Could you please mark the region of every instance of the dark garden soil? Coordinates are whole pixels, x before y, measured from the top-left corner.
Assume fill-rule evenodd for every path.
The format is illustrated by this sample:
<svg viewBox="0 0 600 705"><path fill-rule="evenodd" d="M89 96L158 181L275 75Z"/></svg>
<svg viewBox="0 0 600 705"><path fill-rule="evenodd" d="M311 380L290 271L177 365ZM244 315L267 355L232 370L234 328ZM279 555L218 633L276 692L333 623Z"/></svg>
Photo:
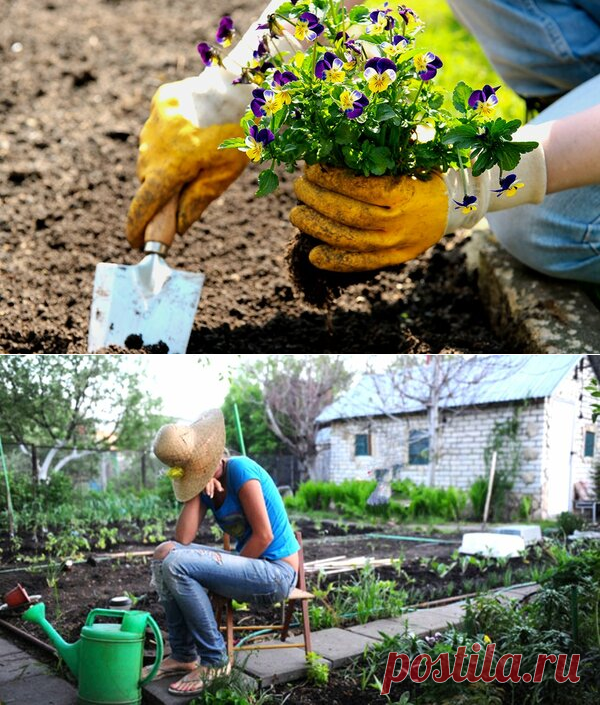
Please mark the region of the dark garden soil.
<svg viewBox="0 0 600 705"><path fill-rule="evenodd" d="M137 136L148 113L150 99L159 84L195 74L202 68L194 47L199 40L212 38L220 14L232 13L240 28L245 28L263 5L263 0L225 0L217 4L192 0L96 0L84 3L71 0L0 0L0 317L0 353L85 353L94 272L97 262L136 263L140 256L129 249L123 234L127 206L136 188L135 168ZM295 234L286 217L294 202L289 174L282 175L282 191L265 199L254 199L256 170L251 168L172 249L171 266L205 273L206 281L188 352L512 352L507 343L491 334L475 286L465 268L464 235L450 236L415 262L347 288L329 315L305 304L294 293L284 259L286 247Z"/></svg>
<svg viewBox="0 0 600 705"><path fill-rule="evenodd" d="M118 542L108 551L96 550L76 561L70 569L59 571L56 591L49 586L53 572L43 564L36 565L30 561L36 552L26 540L18 555L29 560L26 565L17 562L10 554L8 542L3 542L2 562L0 566L0 596L20 582L30 595L40 595L46 606L48 619L68 642L76 640L90 610L97 607L107 607L112 597L125 594L136 598L136 607L150 612L164 631L166 625L162 609L158 603L156 593L149 585L150 557L135 555L139 551L150 551L152 547L130 541L126 526L118 535ZM392 566L376 568L377 578L394 581L409 592L407 602L413 604L428 600L441 599L490 586L490 579L500 586L507 567L490 567L484 574L472 565L463 573L457 565L442 579L430 565L425 565L423 559L434 557L440 562L450 563L452 553L458 545L459 537L443 537L457 542L438 544L370 537L371 532L407 535L399 526L373 527L324 521L316 525L307 519L297 522L303 533L305 561L342 556L368 556L374 558L394 558L402 560L402 573ZM360 690L358 678L342 672L332 672L329 687L300 683L277 687L274 692L282 695L292 691L288 702L298 705L347 705L385 702L375 691L366 693ZM22 621L19 616L23 609L9 611L0 609L0 618L47 642L49 638L36 626ZM236 612L236 621L271 623L278 618L276 610L262 610L250 604L250 612ZM37 657L55 663L53 659L0 625L0 635L14 641ZM340 587L357 579L357 572L349 572L318 579L320 588L331 582ZM215 540L207 526L202 528L197 541L215 546ZM521 559L513 559L509 564L517 583L517 570L525 565ZM316 574L308 574L308 590L316 585ZM37 548L38 554L44 548L41 543ZM153 657L150 644L148 658Z"/></svg>

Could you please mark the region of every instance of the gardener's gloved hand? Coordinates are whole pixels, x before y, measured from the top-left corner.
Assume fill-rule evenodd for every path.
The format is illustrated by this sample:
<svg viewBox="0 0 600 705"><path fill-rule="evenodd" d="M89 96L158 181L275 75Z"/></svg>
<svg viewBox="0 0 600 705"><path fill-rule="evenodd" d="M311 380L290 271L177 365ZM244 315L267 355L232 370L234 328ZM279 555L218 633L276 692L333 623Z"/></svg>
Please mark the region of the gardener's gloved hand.
<svg viewBox="0 0 600 705"><path fill-rule="evenodd" d="M243 136L239 121L249 100L251 87L244 85L231 85L235 75L220 66L210 66L200 76L162 85L152 99L150 115L141 132L137 172L141 184L130 206L127 223L127 237L132 247L142 247L145 227L151 219L175 194L180 193L177 214L177 232L184 233L213 200L223 193L240 174L248 163L247 157L237 150L217 150L224 139Z"/></svg>
<svg viewBox="0 0 600 705"><path fill-rule="evenodd" d="M442 175L434 174L429 181L421 181L408 177L362 177L345 170L314 165L306 168L305 175L294 183L296 195L303 204L294 208L290 214L290 221L303 232L326 243L312 249L308 258L316 268L339 272L369 271L402 263L414 258L439 241L443 235L461 228L470 228L488 212L528 203L540 203L544 198L546 186L546 171L542 146L538 146L534 151L523 155L515 173L517 177L498 198L492 189L499 189L497 169L475 178L467 169L467 194L477 197L477 210L472 210L464 198L464 189L459 172L452 170ZM535 135L526 128L514 137L519 140L535 140Z"/></svg>

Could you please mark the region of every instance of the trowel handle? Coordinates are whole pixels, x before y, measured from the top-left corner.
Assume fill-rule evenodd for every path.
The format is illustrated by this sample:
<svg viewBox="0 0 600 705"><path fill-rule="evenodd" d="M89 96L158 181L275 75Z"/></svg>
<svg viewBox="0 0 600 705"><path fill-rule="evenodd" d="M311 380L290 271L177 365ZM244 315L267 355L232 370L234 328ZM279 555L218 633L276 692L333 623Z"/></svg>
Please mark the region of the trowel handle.
<svg viewBox="0 0 600 705"><path fill-rule="evenodd" d="M156 213L146 227L144 238L144 252L150 251L165 255L172 244L176 233L176 219L179 194L177 193L165 204L161 210ZM150 243L158 243L164 246L164 249L157 246L146 247Z"/></svg>

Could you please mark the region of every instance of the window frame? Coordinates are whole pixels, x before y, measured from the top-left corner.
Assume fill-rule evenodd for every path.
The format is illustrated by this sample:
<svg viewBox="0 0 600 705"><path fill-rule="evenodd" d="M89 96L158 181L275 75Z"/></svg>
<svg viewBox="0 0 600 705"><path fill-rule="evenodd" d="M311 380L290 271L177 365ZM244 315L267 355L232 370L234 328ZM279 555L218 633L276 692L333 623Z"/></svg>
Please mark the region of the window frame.
<svg viewBox="0 0 600 705"><path fill-rule="evenodd" d="M367 457L372 456L372 450L371 435L370 431L366 431L354 434L354 457ZM358 447L359 438L366 439L366 452L358 452L359 448Z"/></svg>
<svg viewBox="0 0 600 705"><path fill-rule="evenodd" d="M409 429L408 440L408 465L419 466L429 465L430 460L429 456L430 444L430 439L428 431L425 429ZM423 453L423 449L416 455L411 452L412 447L417 443L422 443L424 440L426 443L426 455L420 455ZM414 438L415 434L418 434L418 439Z"/></svg>
<svg viewBox="0 0 600 705"><path fill-rule="evenodd" d="M596 434L594 430L584 429L583 448L583 457L592 459L595 457L596 443ZM591 453L588 453L588 440L591 436Z"/></svg>

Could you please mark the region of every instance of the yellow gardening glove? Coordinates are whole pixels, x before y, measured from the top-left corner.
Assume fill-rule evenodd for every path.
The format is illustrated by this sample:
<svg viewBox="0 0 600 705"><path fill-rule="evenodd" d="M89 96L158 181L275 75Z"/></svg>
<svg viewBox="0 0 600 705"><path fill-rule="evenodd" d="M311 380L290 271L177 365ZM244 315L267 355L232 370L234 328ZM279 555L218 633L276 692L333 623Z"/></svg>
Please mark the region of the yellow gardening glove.
<svg viewBox="0 0 600 705"><path fill-rule="evenodd" d="M444 233L447 218L448 198L444 182L438 174L425 183L409 177L364 177L342 169L314 165L306 167L304 177L297 180L294 185L296 195L303 204L294 208L290 214L290 221L303 232L325 242L310 251L309 259L316 268L339 272L367 271L402 263L417 256L440 239Z"/></svg>
<svg viewBox="0 0 600 705"><path fill-rule="evenodd" d="M141 184L130 205L127 222L127 236L132 247L142 247L144 231L151 218L176 194L180 193L177 214L177 233L184 233L212 201L222 194L241 173L249 162L246 155L236 150L218 150L219 145L227 138L244 136L239 121L248 100L248 86L232 86L233 75L219 66L206 69L200 76L162 85L152 99L150 115L141 132L137 171Z"/></svg>
<svg viewBox="0 0 600 705"><path fill-rule="evenodd" d="M418 256L441 239L443 235L473 226L488 213L525 204L541 203L546 192L546 169L543 148L539 145L534 150L523 155L512 179L500 181L500 173L497 167L475 178L467 168L463 176L452 169L443 174L433 174L429 180L422 181L409 177L376 176L364 177L343 169L315 165L306 167L304 177L297 180L294 185L297 197L304 205L297 206L290 212L290 220L301 231L326 243L312 249L308 258L316 268L339 272L369 271L402 263ZM536 141L543 137L544 126L527 125L515 132L515 140ZM466 194L476 197L473 204L466 204Z"/></svg>

